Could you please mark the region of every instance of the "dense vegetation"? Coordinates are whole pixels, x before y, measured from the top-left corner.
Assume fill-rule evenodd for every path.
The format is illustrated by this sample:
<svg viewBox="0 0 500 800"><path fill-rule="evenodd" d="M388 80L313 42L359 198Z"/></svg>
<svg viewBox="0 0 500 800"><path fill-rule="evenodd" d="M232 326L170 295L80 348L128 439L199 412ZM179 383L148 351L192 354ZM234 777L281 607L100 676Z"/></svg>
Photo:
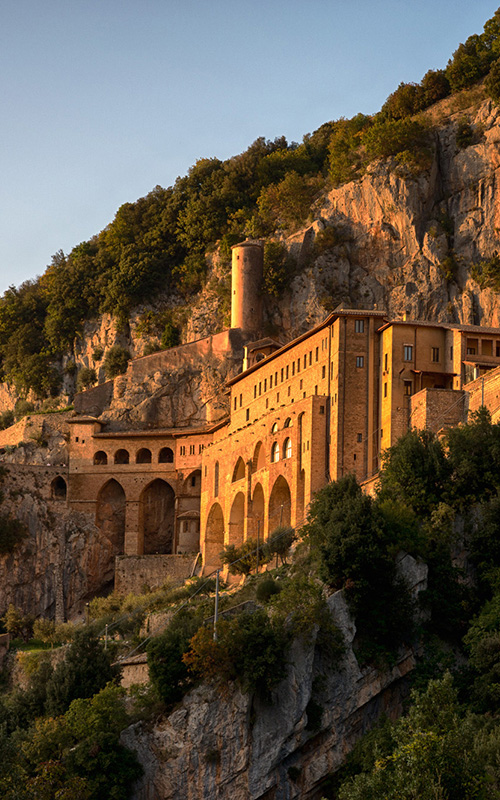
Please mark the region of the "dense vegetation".
<svg viewBox="0 0 500 800"><path fill-rule="evenodd" d="M14 383L21 394L31 390L41 397L59 392L61 384L60 355L70 353L86 319L108 311L125 325L132 308L162 292L178 304L185 303L206 282L206 253L219 244L222 256L228 258L230 245L247 235L264 237L293 229L307 220L312 204L328 182L336 185L360 177L372 159L390 158L392 168L415 174L430 167L433 149L432 128L420 112L448 95L471 87L486 76L485 90L496 102L500 101L500 9L487 21L482 34L470 36L455 52L444 70L429 70L419 84L403 83L388 97L379 114L327 122L298 144L279 137L272 142L259 137L244 153L224 161L203 157L168 189L158 186L138 201L121 206L111 224L90 240L77 245L68 255L58 251L41 277L9 289L0 301L0 378ZM265 286L270 296L281 296L290 266L280 245L271 241L265 260ZM179 330L168 319L159 335L163 348L176 342ZM472 143L470 128L457 131L459 147ZM79 380L80 389L93 384L93 375L87 372ZM484 282L490 286L491 272L486 266L481 272Z"/></svg>

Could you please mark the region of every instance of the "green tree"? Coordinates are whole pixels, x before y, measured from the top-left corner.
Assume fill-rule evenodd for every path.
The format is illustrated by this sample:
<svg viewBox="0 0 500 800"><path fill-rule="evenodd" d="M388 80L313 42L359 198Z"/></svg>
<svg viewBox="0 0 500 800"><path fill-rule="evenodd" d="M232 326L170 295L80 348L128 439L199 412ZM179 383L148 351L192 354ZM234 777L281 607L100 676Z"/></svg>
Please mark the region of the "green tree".
<svg viewBox="0 0 500 800"><path fill-rule="evenodd" d="M116 668L112 667L110 654L106 651L90 629L86 628L75 633L74 641L70 645L64 660L57 665L47 685L47 713L54 715L64 713L74 699L90 697L102 689L108 682L113 680L117 674Z"/></svg>
<svg viewBox="0 0 500 800"><path fill-rule="evenodd" d="M104 370L108 379L112 379L125 372L131 357L129 351L123 348L119 345L115 345L107 351L104 360Z"/></svg>
<svg viewBox="0 0 500 800"><path fill-rule="evenodd" d="M81 391L89 388L97 382L97 375L95 369L86 367L82 367L78 372L77 383L77 390Z"/></svg>
<svg viewBox="0 0 500 800"><path fill-rule="evenodd" d="M276 566L278 566L278 557L284 565L291 547L297 538L295 531L291 526L282 526L275 529L268 538L265 544L266 557L270 560L276 555Z"/></svg>
<svg viewBox="0 0 500 800"><path fill-rule="evenodd" d="M189 673L186 665L183 661L183 656L189 649L190 640L196 632L200 623L194 614L185 609L175 615L166 631L149 642L147 649L150 678L159 695L166 704L170 705L180 700L188 689L192 686L192 677Z"/></svg>
<svg viewBox="0 0 500 800"><path fill-rule="evenodd" d="M480 501L496 494L500 484L500 425L491 423L491 416L486 407L481 407L478 411L471 414L469 423L449 430L446 438L448 457L452 472L451 496L458 506L464 507L475 501Z"/></svg>

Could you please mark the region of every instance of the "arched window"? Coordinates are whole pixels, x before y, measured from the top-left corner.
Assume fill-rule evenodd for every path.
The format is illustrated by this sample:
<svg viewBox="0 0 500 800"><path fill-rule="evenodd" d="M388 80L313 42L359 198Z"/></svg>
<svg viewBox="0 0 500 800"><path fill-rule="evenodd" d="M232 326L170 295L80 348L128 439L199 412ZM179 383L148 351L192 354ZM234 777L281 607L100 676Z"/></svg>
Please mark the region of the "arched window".
<svg viewBox="0 0 500 800"><path fill-rule="evenodd" d="M274 422L271 429L271 433L276 433L278 430L278 422Z"/></svg>
<svg viewBox="0 0 500 800"><path fill-rule="evenodd" d="M292 421L290 417L285 420L284 425L283 427L285 428L292 427Z"/></svg>
<svg viewBox="0 0 500 800"><path fill-rule="evenodd" d="M172 449L168 447L165 447L160 450L158 460L159 463L173 463L174 459L174 455Z"/></svg>
<svg viewBox="0 0 500 800"><path fill-rule="evenodd" d="M136 455L136 464L150 464L152 460L152 456L151 451L147 448L141 448Z"/></svg>
<svg viewBox="0 0 500 800"><path fill-rule="evenodd" d="M127 450L123 449L119 449L115 454L114 459L114 464L129 464L129 454Z"/></svg>
<svg viewBox="0 0 500 800"><path fill-rule="evenodd" d="M94 465L106 465L108 462L107 455L105 451L99 450L101 451L97 451L94 455L93 461Z"/></svg>
<svg viewBox="0 0 500 800"><path fill-rule="evenodd" d="M286 438L283 447L283 454L285 459L290 458L292 455L292 443L290 438Z"/></svg>
<svg viewBox="0 0 500 800"><path fill-rule="evenodd" d="M279 444L278 442L274 442L271 449L271 462L274 463L279 461Z"/></svg>
<svg viewBox="0 0 500 800"><path fill-rule="evenodd" d="M218 497L219 491L219 463L218 460L215 464L214 471L214 497Z"/></svg>

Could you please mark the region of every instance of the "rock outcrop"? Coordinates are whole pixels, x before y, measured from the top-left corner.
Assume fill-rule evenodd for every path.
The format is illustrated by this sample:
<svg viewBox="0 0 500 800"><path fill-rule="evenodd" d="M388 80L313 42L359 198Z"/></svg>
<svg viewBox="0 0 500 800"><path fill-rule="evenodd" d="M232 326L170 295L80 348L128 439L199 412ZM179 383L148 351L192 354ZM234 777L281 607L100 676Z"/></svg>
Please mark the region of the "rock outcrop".
<svg viewBox="0 0 500 800"><path fill-rule="evenodd" d="M287 677L277 687L269 704L243 694L233 686L228 686L222 698L218 690L204 686L191 691L170 715L159 720L153 727L137 723L122 734L123 744L136 751L144 769L144 775L135 788L132 800L147 800L156 796L166 800L263 800L270 797L276 800L316 797L324 779L339 767L359 736L371 728L381 713L395 717L401 713L402 703L408 692L407 676L415 666L417 656L412 648L403 649L392 669L381 671L371 668L360 669L352 647L356 629L341 592L337 592L327 600L336 622L343 633L346 647L340 664L331 664L314 640L306 644L296 641L290 653ZM407 555L403 569L413 581L415 590L425 588L427 568Z"/></svg>

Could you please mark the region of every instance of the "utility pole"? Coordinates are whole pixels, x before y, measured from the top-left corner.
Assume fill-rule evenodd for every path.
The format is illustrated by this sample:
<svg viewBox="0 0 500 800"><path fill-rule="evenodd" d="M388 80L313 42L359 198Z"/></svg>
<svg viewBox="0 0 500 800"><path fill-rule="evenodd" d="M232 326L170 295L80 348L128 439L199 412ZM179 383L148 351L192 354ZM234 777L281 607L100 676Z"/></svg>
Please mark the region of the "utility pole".
<svg viewBox="0 0 500 800"><path fill-rule="evenodd" d="M219 569L216 572L216 583L215 606L214 621L213 640L217 642L217 629L218 613L219 591Z"/></svg>
<svg viewBox="0 0 500 800"><path fill-rule="evenodd" d="M258 576L259 568L259 550L260 544L259 546L260 534L260 520L258 517L257 522L257 544L256 565L256 573Z"/></svg>

